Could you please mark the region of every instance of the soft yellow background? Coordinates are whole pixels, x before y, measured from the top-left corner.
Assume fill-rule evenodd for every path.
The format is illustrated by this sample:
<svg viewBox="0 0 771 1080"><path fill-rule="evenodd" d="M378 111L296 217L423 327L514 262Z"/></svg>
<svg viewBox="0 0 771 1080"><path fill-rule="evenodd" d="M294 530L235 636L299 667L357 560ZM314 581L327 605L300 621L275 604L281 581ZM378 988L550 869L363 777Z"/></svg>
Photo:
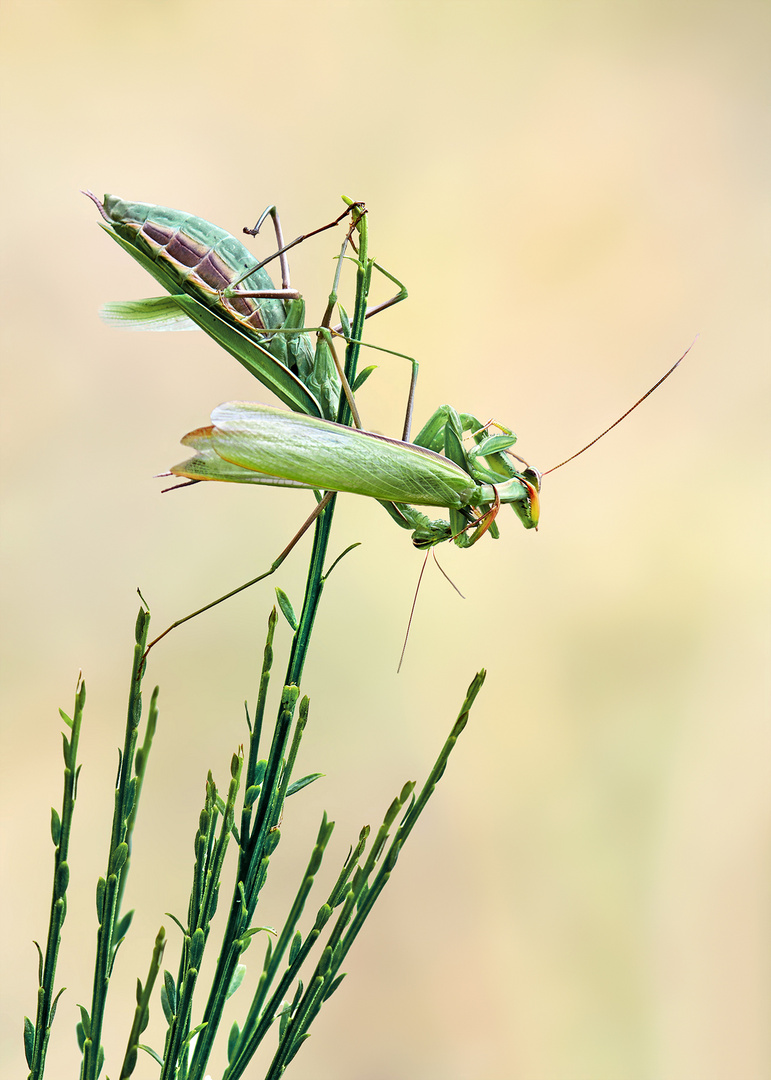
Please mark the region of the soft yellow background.
<svg viewBox="0 0 771 1080"><path fill-rule="evenodd" d="M421 558L376 504L343 497L332 549L363 541L329 579L305 684L313 705L301 767L327 776L289 806L260 921L277 923L284 898L295 888L324 807L338 823L323 882L329 883L362 822L376 822L404 779L425 777L475 670L485 664L490 678L443 781L347 966L349 977L321 1016L290 1075L317 1080L750 1080L768 1076L769 720L762 709L763 564L769 530L762 469L767 358L768 8L761 3L135 2L5 2L2 20L4 186L3 653L4 657L2 1075L22 1075L22 1013L34 1015L36 959L30 939L44 940L50 891L49 803L61 801L60 705L69 710L79 667L89 686L69 904L58 982L66 986L51 1040L48 1076L76 1076L75 1003L90 1001L95 879L102 872L139 584L158 627L266 567L309 509L299 495L213 485L162 497L154 475L182 457L177 440L222 400L267 394L203 335L121 335L98 322L102 302L154 294L158 288L101 233L81 187L191 210L236 232L275 200L290 236L334 217L341 192L368 202L373 254L408 284L411 300L369 326L372 341L419 357L418 423L443 401L514 426L527 459L546 469L584 444L635 400L701 334L686 363L656 396L590 453L545 481L541 531L527 535L504 509L501 541L439 556L467 598L463 602L429 566L402 675L394 673ZM116 1076L134 996L160 922L170 930L166 964L176 971L178 938L165 910L184 917L195 825L208 767L224 785L231 752L244 737L242 701L253 698L271 587L259 588L176 633L154 656L149 679L161 682L161 721L145 791L127 900L139 913L116 967L106 1034L107 1074ZM372 353L380 368L360 397L370 427L397 433L407 366ZM294 279L319 314L330 285L337 238L319 237L293 258ZM278 580L299 605L305 557L295 556ZM146 1040L161 1049L158 1008ZM288 634L282 629L276 672L283 671ZM264 947L246 954L253 980ZM157 1075L148 1058L135 1075Z"/></svg>

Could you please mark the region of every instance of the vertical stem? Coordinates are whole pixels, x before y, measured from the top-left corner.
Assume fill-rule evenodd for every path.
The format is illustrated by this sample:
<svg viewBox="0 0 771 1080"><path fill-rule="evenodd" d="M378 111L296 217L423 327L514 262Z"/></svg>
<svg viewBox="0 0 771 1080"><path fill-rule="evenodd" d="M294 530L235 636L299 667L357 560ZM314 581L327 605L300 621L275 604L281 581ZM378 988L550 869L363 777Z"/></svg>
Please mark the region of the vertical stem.
<svg viewBox="0 0 771 1080"><path fill-rule="evenodd" d="M224 1005L225 993L242 948L239 941L251 921L260 887L254 878L259 870L266 836L279 820L282 808L277 795L281 781L280 763L284 761L291 731L291 718L309 648L310 640L324 585L323 571L330 539L336 496L333 496L316 521L313 543L301 615L292 642L282 698L282 706L291 686L296 688L284 724L280 713L269 759L276 771L273 779L267 774L247 851L243 847L248 842L242 837L242 862L233 896L222 947L203 1018L207 1025L197 1039L188 1075L191 1080L199 1080L204 1075ZM346 349L345 373L350 385L355 378L372 268L367 256L366 213L361 213L355 225L359 234L359 251L354 312L351 337ZM342 394L337 421L350 423L350 407ZM242 902L242 897L247 897L246 907Z"/></svg>
<svg viewBox="0 0 771 1080"><path fill-rule="evenodd" d="M297 630L293 638L285 684L299 686L309 646L311 635L323 588L323 570L330 537L336 497L334 497L317 521L303 605ZM345 360L345 375L349 385L354 385L366 312L373 263L368 258L367 214L361 211L355 224L359 237L359 245L354 313L351 328L351 339L346 347ZM339 423L348 424L351 418L350 408L344 395L341 395L337 419Z"/></svg>

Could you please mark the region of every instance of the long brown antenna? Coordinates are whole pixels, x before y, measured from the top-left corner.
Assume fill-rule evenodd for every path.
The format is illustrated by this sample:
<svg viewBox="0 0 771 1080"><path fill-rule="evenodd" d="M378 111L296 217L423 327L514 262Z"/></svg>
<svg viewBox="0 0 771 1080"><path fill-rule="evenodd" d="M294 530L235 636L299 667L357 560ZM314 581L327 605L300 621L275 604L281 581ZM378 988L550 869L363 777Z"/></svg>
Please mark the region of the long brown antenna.
<svg viewBox="0 0 771 1080"><path fill-rule="evenodd" d="M397 670L397 674L399 674L404 658L409 637L413 618L416 606L418 595L426 567L430 549L427 549L423 564L419 575L411 609L406 632Z"/></svg>
<svg viewBox="0 0 771 1080"><path fill-rule="evenodd" d="M613 423L595 438L578 451L558 464L542 473L543 476L558 469L582 454L607 434L629 415L671 375L691 350L697 339L695 339L674 365L640 398Z"/></svg>

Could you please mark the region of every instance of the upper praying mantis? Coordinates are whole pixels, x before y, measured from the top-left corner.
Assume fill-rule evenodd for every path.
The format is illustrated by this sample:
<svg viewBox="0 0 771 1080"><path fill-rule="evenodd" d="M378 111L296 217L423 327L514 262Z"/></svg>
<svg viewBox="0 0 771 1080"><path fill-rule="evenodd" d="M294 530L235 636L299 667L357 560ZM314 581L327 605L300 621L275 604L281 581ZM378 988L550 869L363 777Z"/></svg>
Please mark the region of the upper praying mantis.
<svg viewBox="0 0 771 1080"><path fill-rule="evenodd" d="M320 327L305 327L303 298L290 285L286 251L308 237L302 236L285 246L275 206L266 209L252 234L271 216L279 250L260 264L238 239L202 219L167 208L105 196L104 204L87 192L99 208L109 234L164 286L170 296L107 305L102 313L106 320L130 329L202 328L272 390L291 411L243 402L229 402L213 410L211 425L189 433L182 441L196 454L170 471L193 482L211 480L270 485L315 490L317 508L267 572L226 595L230 596L274 572L335 491L375 497L401 527L411 529L414 545L427 549L448 539L469 548L487 532L497 538L496 516L502 504L510 504L526 529L538 527L541 474L511 453L516 437L510 430L442 405L413 440L409 438L417 365L412 359L412 377L402 440L395 440L363 430L353 395L373 369L343 371L334 350L335 335L360 344L364 318L407 297L401 282L368 257L366 215L363 205L346 199L347 208L338 218L307 236L335 226L350 214L351 223L341 249L334 286ZM341 268L348 248L353 249L357 270L356 311L363 313L352 326L337 297ZM399 287L398 294L374 308L365 307L374 268ZM641 403L680 363L686 353L620 418L587 445L592 445ZM282 288L276 289L263 267L272 258L280 258ZM431 520L415 506L445 507L450 520ZM332 329L331 318L337 304L342 324ZM176 626L214 604L210 604L172 625ZM317 333L315 348L308 335Z"/></svg>

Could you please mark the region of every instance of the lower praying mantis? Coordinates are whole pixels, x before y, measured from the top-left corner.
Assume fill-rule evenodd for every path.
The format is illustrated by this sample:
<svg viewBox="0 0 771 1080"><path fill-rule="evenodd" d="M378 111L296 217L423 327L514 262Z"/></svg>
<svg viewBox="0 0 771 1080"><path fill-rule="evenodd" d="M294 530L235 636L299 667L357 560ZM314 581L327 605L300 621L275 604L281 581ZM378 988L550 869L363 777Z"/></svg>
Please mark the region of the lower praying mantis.
<svg viewBox="0 0 771 1080"><path fill-rule="evenodd" d="M587 445L543 474L528 466L520 473L504 457L517 438L511 432L490 436L474 417L442 405L413 442L391 439L381 435L255 403L228 401L211 412L212 425L189 432L181 442L195 451L195 456L171 468L171 473L194 483L203 480L258 484L316 491L318 506L266 572L176 622L151 643L151 647L174 628L274 573L336 491L376 498L402 528L412 529L414 546L426 550L450 539L462 548L469 548L488 531L497 536L495 520L502 504L510 504L526 529L538 528L541 477L569 463L615 427L671 375L690 350L690 346L674 365L626 412ZM414 505L443 506L449 510L450 521L428 519ZM461 441L464 430L471 430L477 445L468 451ZM445 456L431 449L444 438Z"/></svg>
<svg viewBox="0 0 771 1080"><path fill-rule="evenodd" d="M331 420L332 405L337 404L337 419L348 420L338 386L325 388L326 409L307 399L308 377L303 384L306 396L287 384L285 359L304 331L296 309L283 310L283 300L299 301L299 294L289 288L285 252L305 237L284 246L275 208L268 208L258 225L271 213L279 245L283 290L274 290L260 263L256 265L239 241L201 219L147 204L130 204L106 195L104 207L93 195L115 238L173 294L170 300L109 305L108 314L147 325L160 309L164 318L190 317L244 363L294 410L290 412L258 404L231 401L213 410L211 425L189 433L182 441L196 454L170 471L192 483L204 480L259 484L315 491L318 506L266 572L177 621L151 643L150 648L174 628L274 573L337 491L377 498L400 527L412 530L413 544L423 550L452 539L461 549L473 546L486 532L497 538L496 518L502 504L510 504L526 529L538 527L541 474L511 452L517 437L507 429L446 406L439 407L412 442L409 437L417 365L414 361L403 439L396 440ZM371 274L375 261L357 257L357 311L365 313L352 328L341 309L346 338L359 344L363 318L406 297L406 290L391 274L381 271L401 288L398 295L374 309L365 309ZM318 339L331 347L330 319L345 250L365 221L363 205L346 200L349 209L322 230L338 223L352 210L355 216L341 253L334 287ZM616 422L555 469L582 453L616 426L673 372L688 351ZM359 424L352 393L361 383L335 365L355 422ZM415 506L446 507L450 521L430 519ZM256 321L263 341L268 334L269 348L254 343ZM221 258L214 275L210 266L215 253ZM474 441L469 449L462 442L467 433ZM272 345L283 337L283 352ZM278 304L265 316L265 304ZM223 274L223 252L230 263ZM498 427L500 434L489 435L490 426ZM321 363L313 369L317 384ZM142 304L148 310L135 319ZM233 338L233 326L244 340ZM511 457L525 467L518 470Z"/></svg>

